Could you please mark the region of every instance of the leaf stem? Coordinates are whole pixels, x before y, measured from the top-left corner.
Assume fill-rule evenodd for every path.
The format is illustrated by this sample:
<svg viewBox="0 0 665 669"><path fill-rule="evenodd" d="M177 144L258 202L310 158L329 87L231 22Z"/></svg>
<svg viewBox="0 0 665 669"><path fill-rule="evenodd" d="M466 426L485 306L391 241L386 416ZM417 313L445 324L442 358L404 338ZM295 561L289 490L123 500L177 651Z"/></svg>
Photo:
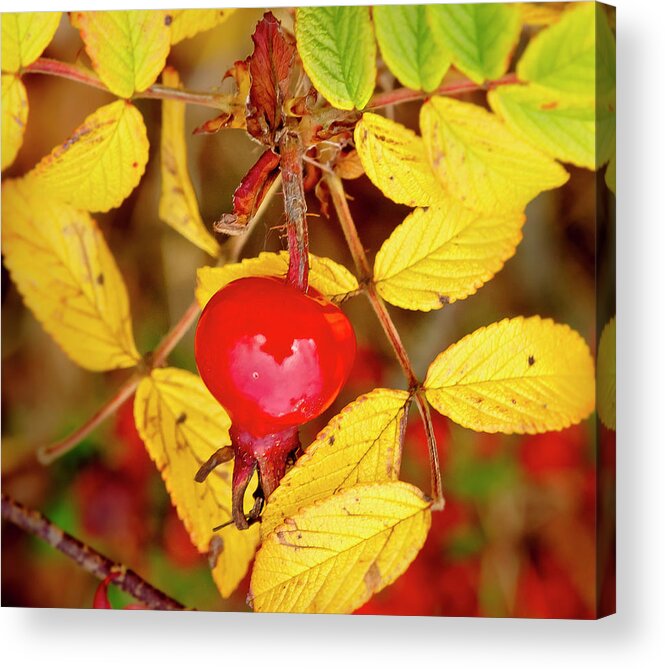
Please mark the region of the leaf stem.
<svg viewBox="0 0 665 669"><path fill-rule="evenodd" d="M234 96L172 88L158 84L154 84L147 89L134 95L134 99L168 99L218 109L229 112L234 108ZM92 72L80 66L48 58L40 58L23 69L23 73L28 74L37 73L61 77L101 90L111 93L101 80Z"/></svg>
<svg viewBox="0 0 665 669"><path fill-rule="evenodd" d="M280 169L282 177L284 204L289 254L289 266L287 276L287 282L297 287L305 293L308 287L309 257L308 252L308 230L306 216L307 210L303 179L303 155L304 151L301 137L298 133L286 131L280 141Z"/></svg>
<svg viewBox="0 0 665 669"><path fill-rule="evenodd" d="M377 94L371 98L364 110L372 110L396 104L424 99L433 95L453 95L480 90L488 90L501 85L520 83L515 73L509 73L496 80L489 81L484 84L479 84L467 79L445 84L428 93L408 88L400 88Z"/></svg>
<svg viewBox="0 0 665 669"><path fill-rule="evenodd" d="M377 291L372 279L372 271L364 248L358 234L357 229L349 208L341 179L333 173L327 173L325 177L330 191L333 204L367 297L393 349L408 382L410 390L415 391L415 398L424 426L427 439L431 472L431 495L433 499L432 510L439 510L443 508L444 502L441 475L436 440L428 404L421 392L420 384L414 372L407 352L402 342L398 331L388 311L385 303Z"/></svg>
<svg viewBox="0 0 665 669"><path fill-rule="evenodd" d="M40 463L46 465L51 463L58 458L70 451L109 417L114 414L117 410L135 391L141 379L141 374L135 373L128 379L123 384L109 400L90 418L86 422L65 438L55 443L40 447L37 451L37 458Z"/></svg>
<svg viewBox="0 0 665 669"><path fill-rule="evenodd" d="M123 565L113 561L59 528L37 511L27 508L2 492L2 518L11 522L27 532L42 539L51 546L73 560L86 571L102 581L110 575L112 583L144 604L151 609L164 610L186 610L185 606L159 590L139 576L137 573Z"/></svg>

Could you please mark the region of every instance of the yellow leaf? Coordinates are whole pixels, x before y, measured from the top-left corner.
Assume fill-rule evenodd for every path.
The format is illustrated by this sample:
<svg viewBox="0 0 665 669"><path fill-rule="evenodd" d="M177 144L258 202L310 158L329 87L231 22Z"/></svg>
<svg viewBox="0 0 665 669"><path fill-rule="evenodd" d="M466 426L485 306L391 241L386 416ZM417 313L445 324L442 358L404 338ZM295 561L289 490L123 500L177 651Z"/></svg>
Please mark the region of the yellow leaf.
<svg viewBox="0 0 665 669"><path fill-rule="evenodd" d="M587 345L579 334L567 326L536 317L507 319L478 330L454 344L436 358L429 368L424 385L427 399L436 410L463 426L477 431L530 434L563 429L586 418L593 411L595 399L593 360Z"/></svg>
<svg viewBox="0 0 665 669"><path fill-rule="evenodd" d="M61 12L26 12L22 13L2 13L1 17L2 27L2 71L14 73L34 62L42 53L51 41L57 29L61 16Z"/></svg>
<svg viewBox="0 0 665 669"><path fill-rule="evenodd" d="M171 37L165 10L122 10L120 11L103 11L77 12L73 14L72 21L78 29L94 68L99 77L109 90L120 97L129 98L136 92L144 91L153 84L164 67L171 46Z"/></svg>
<svg viewBox="0 0 665 669"><path fill-rule="evenodd" d="M349 613L358 608L404 572L422 547L431 523L430 502L420 490L403 481L354 486L302 510L287 520L267 537L257 555L251 581L250 602L257 612Z"/></svg>
<svg viewBox="0 0 665 669"><path fill-rule="evenodd" d="M38 184L28 178L2 183L2 248L6 265L26 304L33 312L44 328L76 363L89 370L98 371L135 366L140 358L134 343L127 292L121 275L96 223L87 213L45 196Z"/></svg>
<svg viewBox="0 0 665 669"><path fill-rule="evenodd" d="M1 169L3 170L12 164L21 146L28 115L28 100L26 90L19 76L12 74L2 74L1 78L2 86L2 128Z"/></svg>
<svg viewBox="0 0 665 669"><path fill-rule="evenodd" d="M202 308L221 287L241 277L254 276L286 276L289 260L288 252L283 251L278 253L262 252L258 257L245 259L239 263L229 264L222 267L202 267L197 270L196 298ZM310 254L309 284L331 300L338 299L347 294L358 290L359 286L355 277L344 267L325 257L318 257Z"/></svg>
<svg viewBox="0 0 665 669"><path fill-rule="evenodd" d="M193 543L200 552L209 552L217 559L213 569L213 577L223 597L229 597L245 574L258 542L258 528L254 525L248 530L240 532L233 524L213 534L212 528L231 520L231 485L233 462L228 462L217 467L203 483L196 482L194 478L199 468L219 448L230 443L229 433L230 419L224 410L210 394L198 376L183 370L172 368L154 369L150 375L141 381L135 397L134 412L136 425L150 455L160 472L173 503L188 532Z"/></svg>
<svg viewBox="0 0 665 669"><path fill-rule="evenodd" d="M400 124L373 113L365 113L355 129L354 135L356 147L364 169L368 177L382 192L385 196L398 203L410 206L429 206L439 196L441 188L429 164L426 149L422 139L413 132Z"/></svg>
<svg viewBox="0 0 665 669"><path fill-rule="evenodd" d="M600 420L609 429L616 430L616 318L612 317L602 330L599 342L597 356L598 387L597 394L597 409Z"/></svg>
<svg viewBox="0 0 665 669"><path fill-rule="evenodd" d="M421 129L431 164L442 185L449 193L470 208L491 213L512 211L521 212L529 201L542 191L558 187L567 181L569 175L559 164L518 137L495 115L476 105L442 97L433 97L422 106L420 118Z"/></svg>
<svg viewBox="0 0 665 669"><path fill-rule="evenodd" d="M196 197L187 168L187 149L185 139L185 103L165 99L162 103L161 161L162 185L159 206L159 217L197 246L212 256L217 256L221 248L202 222ZM180 88L179 74L171 67L164 69L162 81L167 87Z"/></svg>
<svg viewBox="0 0 665 669"><path fill-rule="evenodd" d="M370 483L397 479L400 469L402 446L409 402L409 392L378 388L351 403L329 422L281 481L279 486L271 496L262 517L261 533L264 538L288 517L292 516L300 509L341 490L362 483Z"/></svg>
<svg viewBox="0 0 665 669"><path fill-rule="evenodd" d="M65 143L55 148L49 156L44 157L31 173L39 182L39 187L44 192L78 208L104 212L120 205L138 184L144 172L148 157L148 143L146 129L140 112L130 103L120 100L95 110Z"/></svg>
<svg viewBox="0 0 665 669"><path fill-rule="evenodd" d="M396 228L377 253L374 269L374 280L378 291L389 303L403 308L429 311L471 295L502 268L505 261L512 256L522 237L521 229L525 219L523 214L515 213L496 215L481 214L468 209L449 198L439 201L428 209L416 209Z"/></svg>
<svg viewBox="0 0 665 669"><path fill-rule="evenodd" d="M171 31L171 44L175 44L185 39L190 38L198 33L203 32L215 27L228 19L233 13L235 9L202 9L198 10L184 9L179 10L167 10L167 16L171 17L170 25Z"/></svg>

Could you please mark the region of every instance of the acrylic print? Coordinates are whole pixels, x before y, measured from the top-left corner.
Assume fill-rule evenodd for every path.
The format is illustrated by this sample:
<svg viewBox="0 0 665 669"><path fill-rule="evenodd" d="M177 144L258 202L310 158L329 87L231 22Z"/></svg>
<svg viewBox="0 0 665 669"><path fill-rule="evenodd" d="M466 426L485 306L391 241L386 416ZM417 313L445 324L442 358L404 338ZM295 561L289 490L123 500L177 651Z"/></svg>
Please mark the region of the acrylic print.
<svg viewBox="0 0 665 669"><path fill-rule="evenodd" d="M2 13L2 604L6 606L456 616L595 618L614 612L614 382L615 12L592 2L535 3Z"/></svg>

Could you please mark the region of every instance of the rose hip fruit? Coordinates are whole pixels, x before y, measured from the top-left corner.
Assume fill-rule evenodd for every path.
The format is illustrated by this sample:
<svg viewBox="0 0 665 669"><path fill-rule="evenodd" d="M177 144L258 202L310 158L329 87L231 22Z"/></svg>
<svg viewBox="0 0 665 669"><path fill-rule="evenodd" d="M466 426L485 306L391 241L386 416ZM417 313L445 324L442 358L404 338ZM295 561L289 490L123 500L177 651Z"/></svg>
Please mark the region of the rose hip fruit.
<svg viewBox="0 0 665 669"><path fill-rule="evenodd" d="M299 447L298 427L321 414L332 404L348 377L355 357L356 341L351 324L342 311L311 287L306 294L277 277L245 277L232 282L221 288L210 300L203 311L196 330L195 353L199 373L207 387L228 413L232 422L230 433L234 459L233 488L233 520L240 529L248 526L243 507L244 493L254 472L258 469L260 489L255 497L267 499L285 472L287 457Z"/></svg>

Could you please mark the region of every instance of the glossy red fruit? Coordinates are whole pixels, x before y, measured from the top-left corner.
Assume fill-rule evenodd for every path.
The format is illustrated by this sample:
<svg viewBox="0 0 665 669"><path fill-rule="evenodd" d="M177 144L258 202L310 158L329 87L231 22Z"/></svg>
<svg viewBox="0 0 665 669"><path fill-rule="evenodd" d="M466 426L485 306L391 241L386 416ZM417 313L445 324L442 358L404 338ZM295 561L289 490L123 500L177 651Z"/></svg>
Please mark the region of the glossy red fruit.
<svg viewBox="0 0 665 669"><path fill-rule="evenodd" d="M297 427L320 415L331 405L347 379L354 361L356 344L352 326L343 312L312 288L306 294L277 277L245 277L232 282L218 291L207 304L198 323L195 342L196 363L204 383L229 414L232 420L231 437L234 450L234 518L239 526L247 524L242 511L242 497L253 472L258 468L263 496L267 498L284 474L287 456L299 446Z"/></svg>

